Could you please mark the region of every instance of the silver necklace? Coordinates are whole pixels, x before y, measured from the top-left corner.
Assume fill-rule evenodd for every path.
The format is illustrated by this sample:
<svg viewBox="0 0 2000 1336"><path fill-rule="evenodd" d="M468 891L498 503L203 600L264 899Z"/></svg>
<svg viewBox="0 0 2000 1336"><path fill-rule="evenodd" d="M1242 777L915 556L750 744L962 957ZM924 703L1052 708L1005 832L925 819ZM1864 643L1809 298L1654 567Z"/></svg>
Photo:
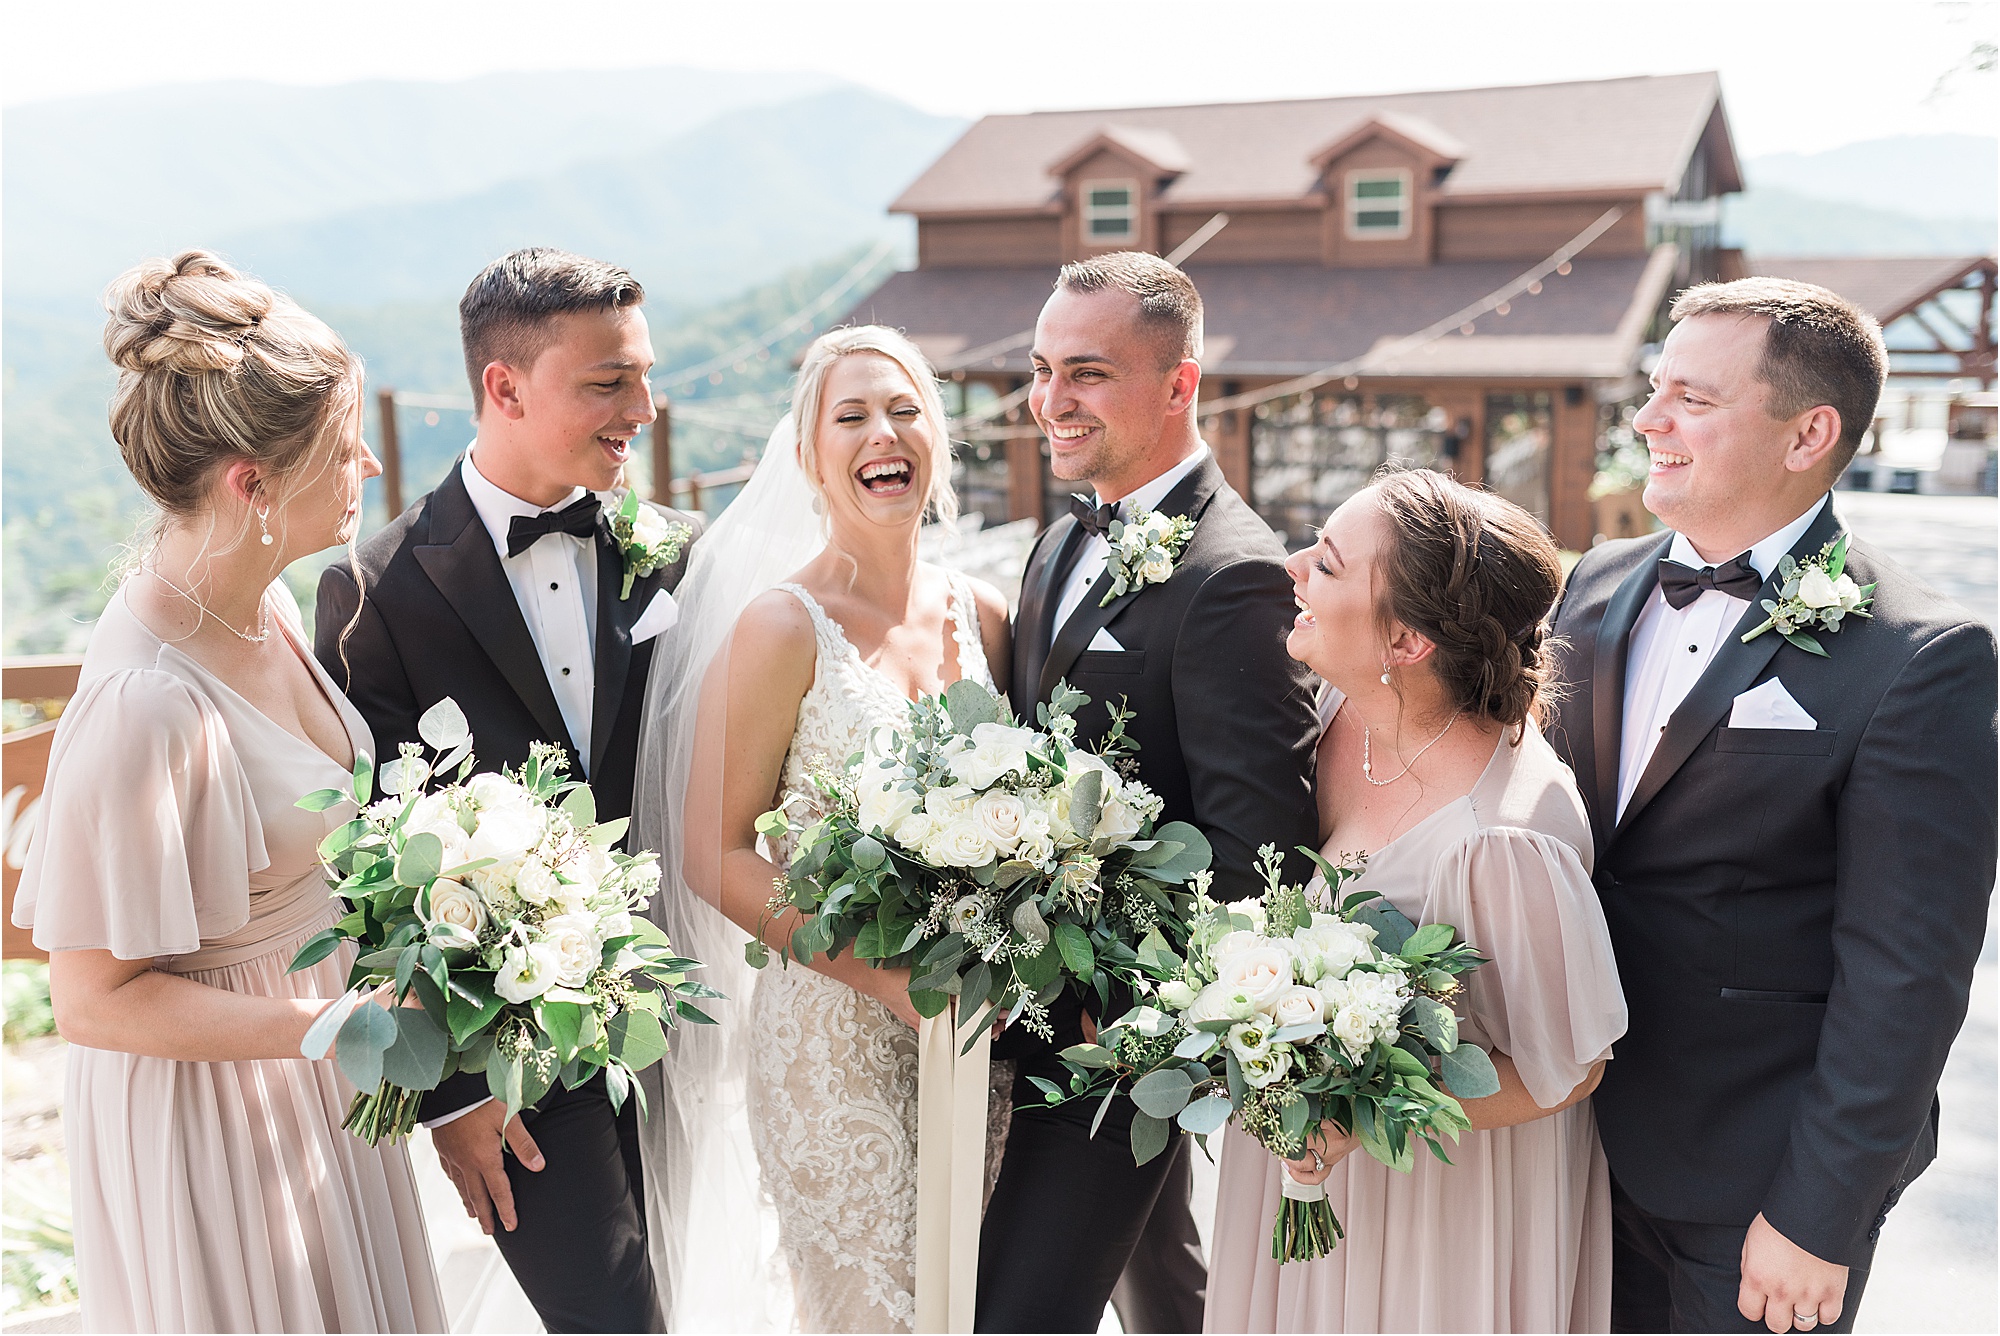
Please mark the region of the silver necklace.
<svg viewBox="0 0 2000 1336"><path fill-rule="evenodd" d="M1386 780L1375 779L1372 774L1372 764L1371 745L1372 729L1364 724L1364 751L1363 764L1364 780L1374 787L1385 787L1405 777L1426 752L1445 736L1462 713L1462 709L1455 712L1441 732L1418 750L1400 773Z"/></svg>
<svg viewBox="0 0 2000 1336"><path fill-rule="evenodd" d="M240 630L205 606L193 593L180 587L155 569L148 567L146 572L194 607L205 616L247 643L261 644L267 641L270 635L267 604L261 596L258 607L258 631L254 634Z"/></svg>

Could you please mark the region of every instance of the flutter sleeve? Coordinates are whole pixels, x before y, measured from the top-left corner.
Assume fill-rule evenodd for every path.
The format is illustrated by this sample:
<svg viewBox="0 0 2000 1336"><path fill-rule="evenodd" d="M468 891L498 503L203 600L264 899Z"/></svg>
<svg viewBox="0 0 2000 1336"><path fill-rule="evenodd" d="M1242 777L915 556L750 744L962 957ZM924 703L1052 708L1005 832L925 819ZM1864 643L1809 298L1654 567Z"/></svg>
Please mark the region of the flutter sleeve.
<svg viewBox="0 0 2000 1336"><path fill-rule="evenodd" d="M148 668L115 671L89 681L67 707L54 741L30 850L24 863L14 911L15 925L32 928L34 943L45 951L99 949L128 960L192 953L204 939L225 936L249 920L249 874L269 865L253 794L219 710L190 685L167 671Z"/></svg>
<svg viewBox="0 0 2000 1336"><path fill-rule="evenodd" d="M1544 1109L1561 1103L1626 1030L1627 1014L1607 926L1592 882L1574 847L1547 834L1516 828L1481 829L1440 860L1432 918L1453 923L1487 960L1468 980L1460 1015L1473 1021L1495 1049L1510 1055L1530 1095Z"/></svg>

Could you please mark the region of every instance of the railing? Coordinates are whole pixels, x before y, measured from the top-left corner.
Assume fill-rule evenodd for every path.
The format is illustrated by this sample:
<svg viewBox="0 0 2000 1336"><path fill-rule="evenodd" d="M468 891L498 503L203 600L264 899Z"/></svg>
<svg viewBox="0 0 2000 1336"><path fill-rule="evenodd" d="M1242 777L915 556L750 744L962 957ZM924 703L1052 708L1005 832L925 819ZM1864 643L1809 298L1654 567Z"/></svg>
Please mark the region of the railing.
<svg viewBox="0 0 2000 1336"><path fill-rule="evenodd" d="M62 656L33 656L6 660L0 667L0 691L9 702L33 703L41 720L0 736L0 827L0 902L4 902L5 926L0 932L0 954L8 958L45 959L44 954L34 947L28 932L12 925L12 910L18 882L37 817L53 739L61 709L76 689L82 659Z"/></svg>

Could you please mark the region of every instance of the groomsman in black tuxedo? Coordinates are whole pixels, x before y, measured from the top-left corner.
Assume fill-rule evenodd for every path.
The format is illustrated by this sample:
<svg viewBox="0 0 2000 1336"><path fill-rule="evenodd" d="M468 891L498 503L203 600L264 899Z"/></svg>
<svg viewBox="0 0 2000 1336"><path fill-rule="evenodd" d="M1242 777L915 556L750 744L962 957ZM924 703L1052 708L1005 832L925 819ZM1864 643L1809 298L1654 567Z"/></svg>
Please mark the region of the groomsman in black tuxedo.
<svg viewBox="0 0 2000 1336"><path fill-rule="evenodd" d="M381 757L417 736L417 719L443 696L455 699L471 724L480 770L520 764L537 740L562 747L573 775L590 780L600 820L627 816L631 807L639 723L655 639L677 616L672 596L688 557L639 578L621 595L627 560L605 517L636 437L656 415L647 378L653 360L640 284L623 268L539 247L507 255L476 277L460 304L463 345L477 413L477 438L436 489L359 546L360 587L347 567L335 564L322 575L317 612L316 654L369 722ZM454 1076L425 1098L423 1118L468 1210L497 1243L549 1331L663 1331L662 1308L648 1254L635 1102L614 1114L601 1077L578 1090L558 1088L503 1127L504 1106L488 1098L483 1075ZM699 531L699 518L663 510L665 520Z"/></svg>
<svg viewBox="0 0 2000 1336"><path fill-rule="evenodd" d="M1874 587L1871 612L1810 633L1823 655L1759 627L1781 588L1780 558L1812 559L1843 530L1829 491L1869 425L1887 367L1876 322L1826 289L1759 277L1683 293L1637 426L1652 453L1645 503L1673 532L1599 545L1575 569L1558 612L1559 670L1568 689L1547 731L1574 769L1594 824L1597 881L1626 991L1631 1023L1593 1099L1614 1185L1614 1331L1850 1330L1885 1213L1936 1152L1938 1077L1963 1019L1994 883L1996 838L1995 647L1990 630L1857 539L1848 548L1843 584L1811 577L1799 594L1820 605Z"/></svg>
<svg viewBox="0 0 2000 1336"><path fill-rule="evenodd" d="M1103 737L1113 701L1133 709L1139 778L1164 800L1163 819L1193 822L1213 844L1216 894L1229 899L1256 895L1255 852L1265 842L1287 851L1319 843L1311 776L1317 732L1310 673L1284 651L1295 607L1282 544L1227 482L1196 430L1202 302L1187 276L1154 255L1117 253L1065 266L1037 324L1030 408L1050 443L1054 474L1096 489L1041 534L1024 571L1012 677L1016 708L1029 717L1063 679L1092 698L1079 717L1078 740L1088 745ZM1091 1138L1092 1109L1074 1103L1047 1111L1030 1075L1067 1083L1056 1052L1085 1039L1083 1002L1069 994L1053 1009L1054 1045L1015 1028L1003 1035L994 1052L1020 1061L1012 1126L981 1236L976 1329L996 1332L1094 1331L1110 1298L1129 1332L1201 1331L1206 1276L1189 1207L1189 1148L1177 1133L1167 1152L1135 1168L1129 1143L1133 1106L1121 1096ZM1196 527L1166 576L1111 598L1106 527L1141 511L1191 518Z"/></svg>

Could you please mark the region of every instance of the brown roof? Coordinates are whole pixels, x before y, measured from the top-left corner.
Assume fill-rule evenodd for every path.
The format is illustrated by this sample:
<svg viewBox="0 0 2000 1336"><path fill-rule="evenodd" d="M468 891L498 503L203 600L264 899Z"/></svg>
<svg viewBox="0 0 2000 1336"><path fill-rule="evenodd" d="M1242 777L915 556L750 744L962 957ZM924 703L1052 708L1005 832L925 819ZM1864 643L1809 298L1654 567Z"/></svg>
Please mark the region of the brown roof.
<svg viewBox="0 0 2000 1336"><path fill-rule="evenodd" d="M1039 210L1054 206L1057 184L1048 169L1110 130L1164 134L1185 154L1187 166L1162 192L1163 204L1194 206L1299 200L1316 186L1314 156L1376 116L1420 122L1426 138L1462 148L1461 160L1439 189L1448 197L1676 190L1701 134L1722 115L1717 75L1701 73L1556 84L1271 102L993 115L980 119L898 198L891 210L915 214ZM1723 123L1717 190L1740 190L1740 177Z"/></svg>
<svg viewBox="0 0 2000 1336"><path fill-rule="evenodd" d="M1670 277L1676 252L1663 246L1650 257L1576 259L1569 275L1546 278L1541 294L1516 298L1507 317L1489 314L1476 322L1474 335L1451 334L1426 348L1385 360L1385 345L1484 298L1521 273L1519 262L1454 263L1405 268L1338 269L1294 264L1191 264L1188 269L1205 301L1206 375L1287 376L1309 372L1350 359L1367 358L1360 374L1457 377L1616 378L1631 371L1644 328ZM1028 335L1051 288L1053 271L1033 268L915 270L898 273L843 317L850 323L882 323L906 331L943 371L1029 372Z"/></svg>
<svg viewBox="0 0 2000 1336"><path fill-rule="evenodd" d="M1940 291L1953 286L1978 269L1995 265L1993 258L1982 256L1875 257L1856 256L1824 257L1745 256L1745 264L1748 274L1797 280L1824 287L1861 306L1885 326L1916 308Z"/></svg>

